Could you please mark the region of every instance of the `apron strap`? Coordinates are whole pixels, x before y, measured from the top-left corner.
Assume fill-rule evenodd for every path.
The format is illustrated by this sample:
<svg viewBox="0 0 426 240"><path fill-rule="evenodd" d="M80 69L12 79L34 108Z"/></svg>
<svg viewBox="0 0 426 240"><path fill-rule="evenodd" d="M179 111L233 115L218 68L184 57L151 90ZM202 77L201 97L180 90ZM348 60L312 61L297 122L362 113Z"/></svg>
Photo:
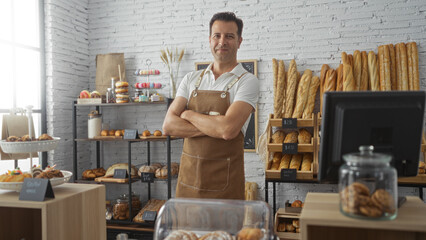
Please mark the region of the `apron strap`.
<svg viewBox="0 0 426 240"><path fill-rule="evenodd" d="M225 98L227 93L228 93L229 89L231 89L233 85L237 82L246 74L248 73L246 72L244 73L237 78L236 78L228 84L226 90L221 94L221 98Z"/></svg>

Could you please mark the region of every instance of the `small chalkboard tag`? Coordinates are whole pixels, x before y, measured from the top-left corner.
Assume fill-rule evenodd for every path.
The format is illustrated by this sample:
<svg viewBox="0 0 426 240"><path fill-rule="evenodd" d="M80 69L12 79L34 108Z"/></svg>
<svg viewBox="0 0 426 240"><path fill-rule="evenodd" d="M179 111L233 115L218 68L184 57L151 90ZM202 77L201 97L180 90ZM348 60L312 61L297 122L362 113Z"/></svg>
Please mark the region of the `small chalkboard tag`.
<svg viewBox="0 0 426 240"><path fill-rule="evenodd" d="M19 198L19 200L38 201L44 201L46 197L47 198L55 198L51 184L49 179L33 178L34 179L29 178L25 178L22 187Z"/></svg>
<svg viewBox="0 0 426 240"><path fill-rule="evenodd" d="M282 128L290 129L294 129L297 128L297 118L283 118L282 121Z"/></svg>
<svg viewBox="0 0 426 240"><path fill-rule="evenodd" d="M297 173L297 169L281 169L281 180L286 181L296 181Z"/></svg>
<svg viewBox="0 0 426 240"><path fill-rule="evenodd" d="M125 169L115 169L114 172L113 178L124 179L128 177L127 170Z"/></svg>
<svg viewBox="0 0 426 240"><path fill-rule="evenodd" d="M297 154L298 152L298 144L296 143L283 143L282 148L282 153L287 154Z"/></svg>
<svg viewBox="0 0 426 240"><path fill-rule="evenodd" d="M135 139L139 138L138 131L137 129L125 129L125 130L124 134L123 139Z"/></svg>
<svg viewBox="0 0 426 240"><path fill-rule="evenodd" d="M156 219L157 212L155 211L145 211L142 216L142 219L145 221L150 222L154 222Z"/></svg>
<svg viewBox="0 0 426 240"><path fill-rule="evenodd" d="M154 173L150 173L142 172L141 175L141 181L144 182L152 182L150 183L154 182L155 173L154 175Z"/></svg>

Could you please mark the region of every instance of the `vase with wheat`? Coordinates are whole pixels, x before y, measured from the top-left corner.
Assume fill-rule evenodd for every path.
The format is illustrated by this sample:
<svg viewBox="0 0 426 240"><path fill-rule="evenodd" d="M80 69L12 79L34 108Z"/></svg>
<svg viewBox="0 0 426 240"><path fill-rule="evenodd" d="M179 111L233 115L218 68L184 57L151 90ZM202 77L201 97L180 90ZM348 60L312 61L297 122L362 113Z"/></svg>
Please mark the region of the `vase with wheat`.
<svg viewBox="0 0 426 240"><path fill-rule="evenodd" d="M183 49L179 51L177 47L176 47L174 52L173 49L169 50L169 48L164 49L166 50L161 50L161 54L160 57L161 59L168 68L168 69L170 76L170 84L169 97L173 99L176 97L176 82L178 78L180 64L184 54L184 49Z"/></svg>

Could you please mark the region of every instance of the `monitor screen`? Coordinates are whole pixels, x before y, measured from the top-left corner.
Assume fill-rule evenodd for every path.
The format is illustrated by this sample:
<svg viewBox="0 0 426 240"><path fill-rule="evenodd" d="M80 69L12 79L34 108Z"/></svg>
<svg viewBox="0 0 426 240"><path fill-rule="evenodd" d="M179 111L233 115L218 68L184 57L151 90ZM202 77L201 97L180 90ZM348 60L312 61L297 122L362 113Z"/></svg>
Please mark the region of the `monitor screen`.
<svg viewBox="0 0 426 240"><path fill-rule="evenodd" d="M376 152L387 153L392 155L391 165L395 167L399 176L416 176L418 171L418 164L420 152L424 117L425 91L408 91L370 92L325 92L323 98L323 116L321 124L321 142L319 156L319 164L318 181L323 182L337 183L339 168L343 161L342 155L349 153L359 152L358 148L362 145L373 145Z"/></svg>

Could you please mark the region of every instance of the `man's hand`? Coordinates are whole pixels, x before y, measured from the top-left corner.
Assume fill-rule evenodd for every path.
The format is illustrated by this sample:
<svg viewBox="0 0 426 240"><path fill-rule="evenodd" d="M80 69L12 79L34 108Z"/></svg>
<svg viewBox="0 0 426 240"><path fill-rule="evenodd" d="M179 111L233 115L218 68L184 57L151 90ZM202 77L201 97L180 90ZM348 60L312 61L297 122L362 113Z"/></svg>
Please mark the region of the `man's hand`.
<svg viewBox="0 0 426 240"><path fill-rule="evenodd" d="M187 100L183 97L177 97L172 103L169 108L166 115L163 125L163 131L164 135L174 136L186 138L187 137L191 137L204 136L205 134L198 130L194 125L187 121L181 118L181 115L185 110L187 104Z"/></svg>
<svg viewBox="0 0 426 240"><path fill-rule="evenodd" d="M199 113L189 110L182 111L180 115L181 119L187 120L189 122L197 129L206 135L217 138L221 138L225 140L229 140L235 138L240 132L242 127L248 118L251 113L254 109L249 103L238 101L231 104L227 111L225 115L219 116L212 116Z"/></svg>

